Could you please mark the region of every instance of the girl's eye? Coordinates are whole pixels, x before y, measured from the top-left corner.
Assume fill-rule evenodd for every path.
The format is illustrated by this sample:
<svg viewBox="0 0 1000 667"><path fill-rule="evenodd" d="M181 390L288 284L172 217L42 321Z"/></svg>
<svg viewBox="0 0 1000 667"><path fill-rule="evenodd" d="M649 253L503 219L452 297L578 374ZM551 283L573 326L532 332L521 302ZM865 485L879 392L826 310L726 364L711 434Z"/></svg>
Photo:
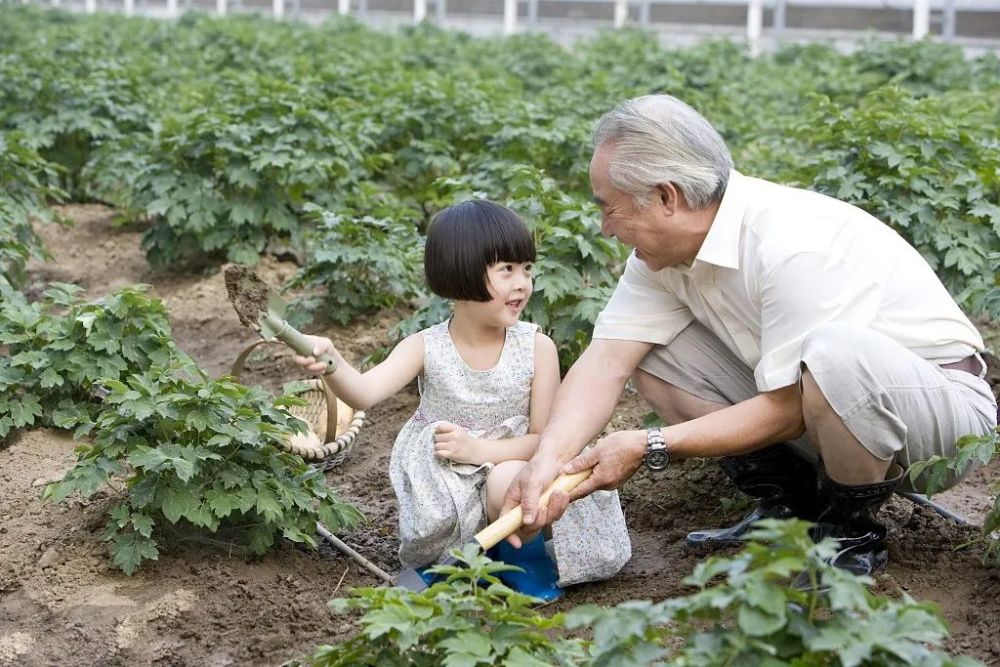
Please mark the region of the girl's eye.
<svg viewBox="0 0 1000 667"><path fill-rule="evenodd" d="M524 268L525 272L530 274L534 269L534 265L532 264L526 264Z"/></svg>

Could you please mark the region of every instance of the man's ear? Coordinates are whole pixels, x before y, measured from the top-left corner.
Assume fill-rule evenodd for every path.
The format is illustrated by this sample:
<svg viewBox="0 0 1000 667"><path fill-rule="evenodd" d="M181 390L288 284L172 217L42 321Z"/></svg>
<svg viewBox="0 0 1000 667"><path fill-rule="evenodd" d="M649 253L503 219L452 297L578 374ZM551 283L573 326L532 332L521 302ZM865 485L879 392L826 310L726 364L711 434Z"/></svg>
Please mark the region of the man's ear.
<svg viewBox="0 0 1000 667"><path fill-rule="evenodd" d="M674 184L670 182L657 185L655 191L661 206L665 209L668 214L672 214L676 211L679 200L679 192Z"/></svg>

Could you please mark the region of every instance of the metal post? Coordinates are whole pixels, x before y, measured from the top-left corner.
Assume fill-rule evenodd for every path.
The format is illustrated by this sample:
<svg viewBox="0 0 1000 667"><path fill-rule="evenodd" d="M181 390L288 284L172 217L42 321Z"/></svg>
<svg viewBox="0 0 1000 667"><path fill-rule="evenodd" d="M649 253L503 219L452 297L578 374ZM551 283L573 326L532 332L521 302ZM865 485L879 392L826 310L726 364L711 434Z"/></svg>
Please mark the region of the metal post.
<svg viewBox="0 0 1000 667"><path fill-rule="evenodd" d="M216 0L216 13L220 16L224 16L227 12L227 0Z"/></svg>
<svg viewBox="0 0 1000 667"><path fill-rule="evenodd" d="M84 6L86 13L91 14L96 13L97 9L97 0L85 0Z"/></svg>
<svg viewBox="0 0 1000 667"><path fill-rule="evenodd" d="M134 0L124 0L123 6L125 15L130 17L134 15L135 11L135 4Z"/></svg>
<svg viewBox="0 0 1000 667"><path fill-rule="evenodd" d="M644 27L648 27L650 23L650 0L641 0L639 14L639 22Z"/></svg>
<svg viewBox="0 0 1000 667"><path fill-rule="evenodd" d="M436 22L439 26L443 26L446 18L446 0L435 0L435 16Z"/></svg>
<svg viewBox="0 0 1000 667"><path fill-rule="evenodd" d="M338 14L342 16L349 14L350 10L350 0L338 0Z"/></svg>
<svg viewBox="0 0 1000 667"><path fill-rule="evenodd" d="M929 0L914 0L913 5L913 27L912 36L914 40L919 40L925 38L929 32L930 5Z"/></svg>
<svg viewBox="0 0 1000 667"><path fill-rule="evenodd" d="M516 32L517 16L518 9L517 4L517 0L504 0L503 27L503 35L511 35Z"/></svg>
<svg viewBox="0 0 1000 667"><path fill-rule="evenodd" d="M786 0L776 0L774 10L773 25L776 37L781 38L786 27Z"/></svg>
<svg viewBox="0 0 1000 667"><path fill-rule="evenodd" d="M56 8L60 7L61 3L61 0L51 0L51 6Z"/></svg>
<svg viewBox="0 0 1000 667"><path fill-rule="evenodd" d="M748 0L747 25L747 38L752 56L758 55L760 48L760 40L762 32L763 14L763 0Z"/></svg>
<svg viewBox="0 0 1000 667"><path fill-rule="evenodd" d="M528 20L529 30L533 31L537 28L538 20L539 0L528 0Z"/></svg>
<svg viewBox="0 0 1000 667"><path fill-rule="evenodd" d="M614 9L614 28L619 29L624 27L628 14L628 0L615 0Z"/></svg>
<svg viewBox="0 0 1000 667"><path fill-rule="evenodd" d="M427 0L414 0L414 7L413 20L414 24L418 24L425 20L427 11Z"/></svg>
<svg viewBox="0 0 1000 667"><path fill-rule="evenodd" d="M176 18L178 15L178 0L167 0L167 14L168 18Z"/></svg>
<svg viewBox="0 0 1000 667"><path fill-rule="evenodd" d="M276 19L283 19L285 12L285 0L272 0L272 5L273 17Z"/></svg>
<svg viewBox="0 0 1000 667"><path fill-rule="evenodd" d="M955 0L944 0L942 35L946 41L950 41L954 40L956 31L956 11Z"/></svg>

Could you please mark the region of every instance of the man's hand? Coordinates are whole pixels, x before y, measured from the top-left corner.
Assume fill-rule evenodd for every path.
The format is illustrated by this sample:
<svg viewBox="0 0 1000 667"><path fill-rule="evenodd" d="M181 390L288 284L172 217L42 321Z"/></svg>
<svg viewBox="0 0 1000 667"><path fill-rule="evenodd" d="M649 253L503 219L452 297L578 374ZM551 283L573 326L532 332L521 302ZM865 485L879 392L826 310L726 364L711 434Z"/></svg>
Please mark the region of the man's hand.
<svg viewBox="0 0 1000 667"><path fill-rule="evenodd" d="M642 463L646 448L646 431L639 430L615 432L599 440L594 447L583 452L563 466L560 472L564 474L571 474L592 468L593 472L590 477L579 485L568 494L563 494L567 504L586 496L597 490L612 490L618 488L633 475ZM559 518L565 510L565 504L560 508L554 507L550 501L549 514L553 521Z"/></svg>
<svg viewBox="0 0 1000 667"><path fill-rule="evenodd" d="M532 459L510 485L500 515L520 504L524 514L523 524L520 531L508 538L512 545L519 548L525 539L562 517L570 503L597 490L611 490L617 488L635 473L642 462L646 447L646 431L620 431L612 434L598 441L594 447L582 453L558 469L553 461ZM546 507L538 507L538 499L541 494L559 474L571 474L593 468L593 474L569 493L553 492Z"/></svg>
<svg viewBox="0 0 1000 667"><path fill-rule="evenodd" d="M552 521L548 519L546 508L539 507L538 502L540 495L558 475L560 466L557 459L536 455L522 469L508 487L500 514L502 515L520 505L523 512L522 528L507 539L513 546L520 548L525 541ZM558 506L557 496L565 500L565 493L557 492L550 497L548 507ZM566 504L562 504L563 512Z"/></svg>
<svg viewBox="0 0 1000 667"><path fill-rule="evenodd" d="M469 435L467 429L448 422L440 422L435 429L434 444L436 456L448 459L457 463L479 465L485 463L481 445L482 443Z"/></svg>

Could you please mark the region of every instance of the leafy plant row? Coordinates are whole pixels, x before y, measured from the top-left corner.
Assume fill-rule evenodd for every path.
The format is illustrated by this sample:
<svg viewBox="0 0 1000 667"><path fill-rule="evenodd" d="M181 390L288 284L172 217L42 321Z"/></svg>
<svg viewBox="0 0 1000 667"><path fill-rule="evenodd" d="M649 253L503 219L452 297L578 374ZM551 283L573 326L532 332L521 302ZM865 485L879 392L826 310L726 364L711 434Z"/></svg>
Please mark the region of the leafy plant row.
<svg viewBox="0 0 1000 667"><path fill-rule="evenodd" d="M533 610L533 600L504 586L495 575L511 566L493 563L471 547L460 555L463 564L436 569L445 580L418 594L397 588L367 588L355 590L352 597L330 602L337 613L361 612L361 631L338 644L319 647L310 657L290 664L318 667L363 666L501 665L539 667L543 665L641 667L664 665L715 667L719 665L835 665L843 667L920 665L934 667L978 665L973 659L950 656L938 648L948 633L935 606L914 601L904 593L897 600L878 596L867 590L871 580L835 568L828 563L839 547L830 539L814 545L804 521L760 521L748 546L735 556L713 557L699 564L683 582L695 588L693 594L660 602L630 601L608 608L586 604L548 617Z"/></svg>
<svg viewBox="0 0 1000 667"><path fill-rule="evenodd" d="M123 221L147 224L143 244L152 262L171 263L202 253L222 259L252 261L263 251L291 253L305 263L296 285L312 291L304 304L344 322L370 309L422 297L419 273L409 269L430 215L457 198L473 192L518 206L553 255L538 274L542 298L532 315L570 350L587 334L621 258L620 251L603 247L589 222L589 131L596 117L625 98L659 90L675 93L703 112L723 132L743 172L824 191L859 204L901 232L927 257L949 287L971 310L996 313L997 254L1000 250L1000 141L996 112L1000 105L1000 64L993 55L967 61L956 48L930 43L872 43L848 56L823 45L792 46L756 59L734 44L715 41L684 50L665 50L652 36L619 30L568 51L540 35L483 41L423 26L390 36L345 20L317 27L242 18L218 20L190 15L175 23L45 13L6 6L0 10L0 129L19 131L28 147L63 169L50 179L79 197L102 199L118 207ZM574 247L554 242L566 234L591 236Z"/></svg>
<svg viewBox="0 0 1000 667"><path fill-rule="evenodd" d="M45 198L61 196L60 191L48 184L56 177L56 169L26 143L21 133L0 131L0 297L8 298L23 285L25 277L24 269L27 262L32 257L42 259L47 257L40 240L31 226L31 216L47 217Z"/></svg>
<svg viewBox="0 0 1000 667"><path fill-rule="evenodd" d="M77 491L86 499L103 490L111 495L105 534L115 564L131 575L142 561L158 558L161 537L171 530L216 533L257 555L269 549L278 536L315 547L313 535L318 520L335 530L355 524L361 516L326 485L322 472L307 466L301 458L283 451L278 444L305 426L284 409L299 400L288 397L273 399L261 388L247 388L228 379L211 380L174 344L163 304L147 296L141 287L124 288L93 302L83 302L75 285L56 285L44 293L45 301L30 303L17 291L0 303L0 344L8 350L0 359L0 442L16 429L42 425L74 430L75 437L84 441L76 448L76 464L61 480L46 487L44 497L60 502Z"/></svg>

